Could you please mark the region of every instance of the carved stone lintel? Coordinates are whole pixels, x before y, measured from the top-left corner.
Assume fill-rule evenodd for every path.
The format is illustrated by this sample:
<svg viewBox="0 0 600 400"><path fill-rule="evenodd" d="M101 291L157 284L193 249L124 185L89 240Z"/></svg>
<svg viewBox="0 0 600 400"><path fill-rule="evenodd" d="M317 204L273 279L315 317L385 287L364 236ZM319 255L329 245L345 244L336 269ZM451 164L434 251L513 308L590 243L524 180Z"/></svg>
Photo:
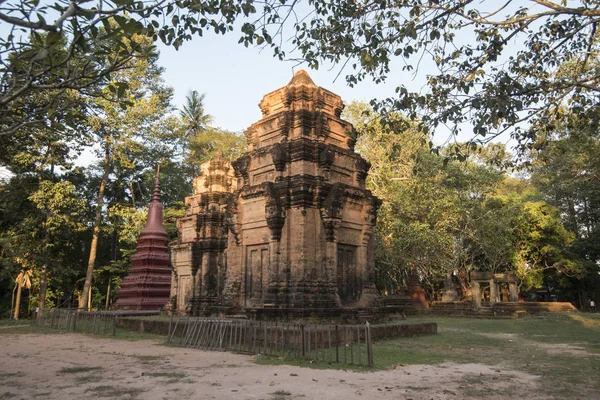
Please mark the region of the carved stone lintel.
<svg viewBox="0 0 600 400"><path fill-rule="evenodd" d="M319 166L325 170L329 170L335 159L335 152L332 147L333 146L328 146L323 144L319 150Z"/></svg>
<svg viewBox="0 0 600 400"><path fill-rule="evenodd" d="M235 241L237 245L241 244L240 232L241 228L238 222L238 205L240 194L239 190L232 198L228 205L226 210L225 217L227 221L229 231L233 234Z"/></svg>
<svg viewBox="0 0 600 400"><path fill-rule="evenodd" d="M276 171L280 172L284 170L287 160L287 155L286 142L281 143L277 143L271 147L271 152L273 163L275 167Z"/></svg>
<svg viewBox="0 0 600 400"><path fill-rule="evenodd" d="M239 158L231 163L234 168L235 176L238 177L242 177L244 181L244 186L249 184L249 171L250 163L251 159L249 154L245 154Z"/></svg>
<svg viewBox="0 0 600 400"><path fill-rule="evenodd" d="M265 196L265 209L266 221L271 233L272 240L279 241L281 238L282 229L285 221L285 217L283 208L281 205L281 201L274 184L271 182L266 183Z"/></svg>

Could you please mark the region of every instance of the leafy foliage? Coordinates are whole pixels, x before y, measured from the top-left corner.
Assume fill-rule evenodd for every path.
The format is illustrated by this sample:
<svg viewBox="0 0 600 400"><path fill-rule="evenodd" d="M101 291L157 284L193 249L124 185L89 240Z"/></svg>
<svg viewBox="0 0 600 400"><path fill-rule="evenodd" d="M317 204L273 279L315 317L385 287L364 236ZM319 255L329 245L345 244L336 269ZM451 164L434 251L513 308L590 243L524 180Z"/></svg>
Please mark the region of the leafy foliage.
<svg viewBox="0 0 600 400"><path fill-rule="evenodd" d="M448 274L457 273L465 296L469 292L468 273L472 271L515 272L521 281L523 289L543 286L549 272L555 275L580 275L583 268L581 259L572 252L573 234L566 229L556 208L542 200L542 196L525 180L511 177L487 163L505 158L505 152L496 144L476 149L464 163L452 160L447 156L448 152L468 153L460 143L443 147L440 156L429 152L427 135L417 125L397 115L384 120L364 103L352 103L344 114L362 133L357 142L357 147L363 156L373 164L366 184L383 202L378 214L376 230L376 261L378 286L385 292L393 293L406 287L407 273L416 266L432 296ZM395 129L404 129L400 135Z"/></svg>
<svg viewBox="0 0 600 400"><path fill-rule="evenodd" d="M190 141L189 159L192 164L200 164L209 160L218 154L222 154L226 158L232 160L240 156L246 149L246 139L242 136L238 134L217 128L208 127L203 133L197 136L193 137Z"/></svg>
<svg viewBox="0 0 600 400"><path fill-rule="evenodd" d="M267 17L244 25L242 41L272 47L275 57L302 60L315 69L324 63L339 66L351 86L369 77L378 84L393 80L397 95L382 101L373 102L379 113L387 114L402 110L414 121L419 121L429 133L445 125L456 135L464 123L473 124L473 143L485 143L505 132L511 132L524 149L563 105L571 112L596 120L600 77L596 68L599 48L597 26L600 16L600 2L593 0L580 1L574 6L564 1L538 0L523 2L476 2L469 0L420 0L335 2L314 0L305 9L295 2L269 1L263 6ZM410 74L416 74L429 63L433 70L422 81L426 87L420 91L411 91L403 81ZM565 66L570 66L570 73L564 73Z"/></svg>
<svg viewBox="0 0 600 400"><path fill-rule="evenodd" d="M251 14L257 12L252 0L211 0L200 2L195 1L151 0L145 1L99 0L91 2L87 0L59 0L54 2L19 0L6 0L0 6L0 19L7 27L8 35L0 39L0 134L12 134L25 125L42 120L55 109L65 91L74 90L84 96L97 97L96 88L104 86L113 79L113 74L126 69L128 64L137 58L146 58L148 54L145 48L135 45L134 36L141 34L177 48L186 40L210 30L218 34L222 34L233 29L233 22L237 16ZM13 111L23 97L34 95L41 99L47 94L47 98L28 114L15 115ZM118 80L110 87L118 96L122 95L130 82L124 80ZM57 51L57 45L65 50ZM67 109L59 104L61 110Z"/></svg>

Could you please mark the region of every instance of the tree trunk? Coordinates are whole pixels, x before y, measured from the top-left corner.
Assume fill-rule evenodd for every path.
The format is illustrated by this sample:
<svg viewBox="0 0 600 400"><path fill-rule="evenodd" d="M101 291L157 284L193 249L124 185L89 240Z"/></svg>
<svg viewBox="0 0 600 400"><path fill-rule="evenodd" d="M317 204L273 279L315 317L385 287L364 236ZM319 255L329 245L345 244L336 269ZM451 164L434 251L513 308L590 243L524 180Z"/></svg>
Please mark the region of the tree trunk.
<svg viewBox="0 0 600 400"><path fill-rule="evenodd" d="M48 219L46 215L44 239L44 264L41 269L40 274L40 281L39 304L39 312L46 308L46 300L48 284L48 277L47 275L49 259L48 249L50 241L50 235L49 231L47 227L47 221Z"/></svg>
<svg viewBox="0 0 600 400"><path fill-rule="evenodd" d="M134 192L133 181L131 178L129 182L129 186L132 202L133 206L136 207L135 194Z"/></svg>
<svg viewBox="0 0 600 400"><path fill-rule="evenodd" d="M577 220L577 216L574 201L574 196L572 192L569 194L567 198L568 204L569 222L571 226L572 231L576 236L578 238L580 237Z"/></svg>
<svg viewBox="0 0 600 400"><path fill-rule="evenodd" d="M79 301L79 309L83 309L87 308L89 296L92 280L94 267L97 253L97 249L100 230L100 226L102 219L102 211L104 199L104 192L108 181L110 170L110 151L109 144L106 143L104 162L104 174L99 188L97 202L97 208L95 218L95 223L93 231L87 270L86 277L81 297Z"/></svg>
<svg viewBox="0 0 600 400"><path fill-rule="evenodd" d="M15 307L14 314L14 319L17 320L19 319L20 310L21 296L22 286L18 284L17 285L17 294Z"/></svg>
<svg viewBox="0 0 600 400"><path fill-rule="evenodd" d="M112 273L109 275L108 284L106 298L105 310L107 310L109 309L110 301L111 289L112 277Z"/></svg>
<svg viewBox="0 0 600 400"><path fill-rule="evenodd" d="M117 224L115 221L115 230L113 231L112 254L112 261L116 261L118 257L119 246ZM111 271L109 275L107 291L105 306L105 309L108 310L110 305L111 284L113 277L113 272ZM131 185L131 180L130 183ZM132 189L132 184L131 187Z"/></svg>
<svg viewBox="0 0 600 400"><path fill-rule="evenodd" d="M473 295L471 286L469 280L467 268L463 265L464 266L459 267L457 271L457 276L459 283L461 294L461 300L471 300Z"/></svg>
<svg viewBox="0 0 600 400"><path fill-rule="evenodd" d="M40 283L39 302L39 306L38 306L40 311L44 309L45 309L47 289L48 288L47 269L47 261L42 267L42 268L40 272Z"/></svg>
<svg viewBox="0 0 600 400"><path fill-rule="evenodd" d="M584 207L585 225L588 237L591 233L593 229L592 228L590 223L590 219L588 209L588 201L587 197L584 197L583 202Z"/></svg>
<svg viewBox="0 0 600 400"><path fill-rule="evenodd" d="M45 213L43 226L44 228L44 239L43 243L44 259L44 263L41 269L40 274L40 281L39 304L38 306L40 311L46 308L46 300L48 284L48 278L47 274L49 263L49 253L50 233L48 227L48 211L46 208ZM50 169L50 175L53 182L54 182L54 163L52 163ZM39 176L40 183L43 177Z"/></svg>
<svg viewBox="0 0 600 400"><path fill-rule="evenodd" d="M13 316L14 312L15 298L15 292L17 289L18 285L15 285L15 286L12 292L11 307L10 316Z"/></svg>

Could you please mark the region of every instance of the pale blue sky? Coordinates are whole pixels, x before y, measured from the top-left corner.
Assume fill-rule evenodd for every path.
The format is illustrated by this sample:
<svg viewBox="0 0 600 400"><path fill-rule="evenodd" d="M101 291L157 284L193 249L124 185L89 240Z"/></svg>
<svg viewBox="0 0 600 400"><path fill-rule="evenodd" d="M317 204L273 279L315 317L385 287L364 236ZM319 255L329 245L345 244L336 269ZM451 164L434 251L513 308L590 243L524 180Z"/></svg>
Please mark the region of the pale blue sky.
<svg viewBox="0 0 600 400"><path fill-rule="evenodd" d="M186 42L178 51L157 41L157 46L160 52L159 64L165 68L164 78L167 84L175 89L173 103L177 108L181 108L189 90L196 90L201 93L205 93L205 111L214 117L213 126L237 132L241 132L260 119L261 115L258 105L264 95L287 84L295 72L301 69L306 69L315 83L341 96L346 104L354 100L369 101L374 98L381 99L395 96L395 87L403 83L409 91L419 92L427 89L426 84L428 76L438 72L434 62L427 55L423 58L417 71L406 72L402 70L404 63L400 57L393 58L387 82L377 84L368 79L352 87L347 86L345 75L352 72L350 66L338 76L340 66L322 66L317 70L310 70L306 64L300 65L291 61L280 61L274 58L270 49L261 50L255 47L247 48L238 43L239 31L233 31L223 35L208 33L201 37L196 37ZM448 141L450 131L440 126L433 136L434 143L441 145ZM473 138L472 127L468 124L463 124L458 139L464 141ZM471 32L460 32L461 40L469 41ZM417 59L411 59L410 63L415 65ZM502 140L508 142L508 136Z"/></svg>
<svg viewBox="0 0 600 400"><path fill-rule="evenodd" d="M386 83L376 84L368 80L351 88L346 83L343 72L336 78L341 69L336 66L323 66L317 71L308 69L306 65L298 65L294 62L282 62L273 57L270 49L260 50L254 47L246 48L238 43L239 35L239 24L235 31L220 35L208 32L202 37L195 36L191 41L185 42L179 50L157 43L160 53L159 64L165 68L164 77L166 84L174 88L173 106L180 108L184 103L188 90L195 90L206 94L205 103L205 110L215 118L212 125L240 133L261 117L258 105L264 94L286 85L297 70L306 68L316 84L334 92L341 96L346 103L356 100L368 101L374 98L381 99L395 95L394 90L399 83L405 84L410 91L420 92L429 74L436 74L435 66L429 57L424 57L416 74L402 71L403 62L399 57L394 60ZM438 129L434 136L434 143L443 144L449 137L446 129ZM472 137L472 128L466 123L458 139L465 140ZM460 42L472 40L472 32L463 31L458 34ZM81 161L85 163L91 161L91 152L86 152ZM512 42L511 50L521 45L516 37ZM0 24L0 34L6 34L7 26Z"/></svg>
<svg viewBox="0 0 600 400"><path fill-rule="evenodd" d="M282 62L273 57L271 49L246 48L239 43L239 20L235 31L222 35L207 33L202 37L194 37L191 41L185 42L180 50L157 43L161 54L159 62L166 70L164 77L167 84L175 89L174 105L179 108L183 105L188 91L195 90L206 94L205 111L214 117L213 125L239 133L261 118L258 104L264 95L287 84L296 70L306 69L315 83L340 95L346 103L356 100L368 101L374 98L381 99L394 96L396 86L403 83L409 91L419 92L426 89L427 76L438 73L436 67L430 57L424 56L417 72L402 72L403 60L397 57L393 60L386 83L376 84L370 81L364 81L352 88L347 85L344 72L336 79L341 68L334 66L321 66L318 71L311 70L305 65L298 66L295 62ZM523 34L514 38L501 58L506 60L522 46ZM442 144L448 140L448 130L441 126L434 134L433 143ZM458 140L464 141L473 138L472 126L463 123ZM465 43L473 40L472 29L465 29L457 33L456 40ZM535 9L535 2L518 0L503 13L513 12L523 3ZM480 2L476 7L482 9L492 9L499 4L492 2ZM508 135L503 135L499 140L511 144ZM409 61L414 65L418 61L414 58ZM301 11L307 5L300 3ZM290 37L284 32L283 38ZM284 46L285 51L291 46Z"/></svg>
<svg viewBox="0 0 600 400"><path fill-rule="evenodd" d="M159 44L160 54L159 62L166 70L164 76L166 83L175 89L174 104L179 108L184 103L187 92L192 89L206 94L205 103L205 110L214 117L213 125L234 131L241 131L261 118L258 104L264 95L287 84L296 70L306 69L315 83L339 95L347 102L354 100L363 100L368 101L376 97L382 98L393 94L397 82L406 82L412 79L411 74L402 74L400 67L393 69L388 84L375 84L369 81L362 82L353 88L347 86L343 73L335 80L339 67L329 69L322 67L318 70L311 70L305 65L297 66L296 62L282 62L272 56L271 50L267 49L261 52L258 48L246 47L237 43L239 36L235 31L224 35L210 34L203 37L195 37L192 41L186 42L179 50ZM422 70L419 78L426 76ZM413 89L419 89L415 81Z"/></svg>

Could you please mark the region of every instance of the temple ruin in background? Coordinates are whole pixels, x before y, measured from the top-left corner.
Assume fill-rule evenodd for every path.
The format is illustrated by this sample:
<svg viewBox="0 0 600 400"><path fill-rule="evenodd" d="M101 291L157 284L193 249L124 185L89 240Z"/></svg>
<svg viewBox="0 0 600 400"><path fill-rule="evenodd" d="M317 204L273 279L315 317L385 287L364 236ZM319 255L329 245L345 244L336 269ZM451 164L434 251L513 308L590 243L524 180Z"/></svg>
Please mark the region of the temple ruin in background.
<svg viewBox="0 0 600 400"><path fill-rule="evenodd" d="M344 106L340 97L316 85L305 71L298 71L288 85L264 96L260 104L263 118L245 131L249 151L230 164L220 157L202 165L202 174L194 180L194 195L186 198L186 216L178 220L179 242L172 247L174 274L171 293L176 299L176 311L195 314L249 310L268 315L306 315L327 309L332 315L341 309L376 306L377 293L375 288L373 230L380 201L364 187L370 164L354 151L355 131L351 124L339 118Z"/></svg>

